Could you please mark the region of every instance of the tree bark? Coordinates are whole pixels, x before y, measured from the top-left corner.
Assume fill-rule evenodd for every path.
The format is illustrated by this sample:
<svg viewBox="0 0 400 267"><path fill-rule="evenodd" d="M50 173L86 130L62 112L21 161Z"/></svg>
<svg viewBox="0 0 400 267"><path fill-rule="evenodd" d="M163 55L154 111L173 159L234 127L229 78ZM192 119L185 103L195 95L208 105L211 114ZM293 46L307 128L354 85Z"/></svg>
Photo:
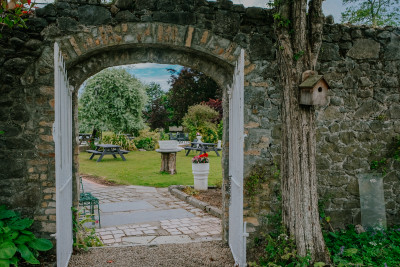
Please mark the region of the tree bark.
<svg viewBox="0 0 400 267"><path fill-rule="evenodd" d="M176 168L176 153L161 153L161 165L160 172L167 172L171 174L172 175L177 173Z"/></svg>
<svg viewBox="0 0 400 267"><path fill-rule="evenodd" d="M275 30L278 40L278 63L280 70L280 78L283 91L282 112L282 150L281 154L282 196L282 210L283 222L291 237L295 239L298 254L305 257L309 252L313 261L331 262L322 234L319 218L316 167L315 159L316 149L314 107L310 106L299 106L299 86L303 72L307 70L314 70L321 44L323 17L321 6L321 0L311 0L307 16L307 0L281 0L277 6L278 18L275 22Z"/></svg>

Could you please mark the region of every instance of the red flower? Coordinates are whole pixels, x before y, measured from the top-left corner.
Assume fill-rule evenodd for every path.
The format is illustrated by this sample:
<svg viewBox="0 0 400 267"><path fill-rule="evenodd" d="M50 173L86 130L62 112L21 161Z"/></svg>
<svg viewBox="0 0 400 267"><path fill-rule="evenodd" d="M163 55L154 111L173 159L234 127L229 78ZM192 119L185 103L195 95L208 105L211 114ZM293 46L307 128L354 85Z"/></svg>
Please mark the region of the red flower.
<svg viewBox="0 0 400 267"><path fill-rule="evenodd" d="M27 0L28 5L32 4L31 3L31 0Z"/></svg>

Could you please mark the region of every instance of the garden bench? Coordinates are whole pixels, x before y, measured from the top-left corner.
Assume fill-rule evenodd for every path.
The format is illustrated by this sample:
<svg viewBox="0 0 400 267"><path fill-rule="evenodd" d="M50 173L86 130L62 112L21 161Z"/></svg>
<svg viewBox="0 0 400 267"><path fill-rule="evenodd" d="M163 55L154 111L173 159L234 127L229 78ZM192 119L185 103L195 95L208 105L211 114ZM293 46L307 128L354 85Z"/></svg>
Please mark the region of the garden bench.
<svg viewBox="0 0 400 267"><path fill-rule="evenodd" d="M91 153L98 155L101 155L103 153L101 151L91 150L86 150L86 152Z"/></svg>

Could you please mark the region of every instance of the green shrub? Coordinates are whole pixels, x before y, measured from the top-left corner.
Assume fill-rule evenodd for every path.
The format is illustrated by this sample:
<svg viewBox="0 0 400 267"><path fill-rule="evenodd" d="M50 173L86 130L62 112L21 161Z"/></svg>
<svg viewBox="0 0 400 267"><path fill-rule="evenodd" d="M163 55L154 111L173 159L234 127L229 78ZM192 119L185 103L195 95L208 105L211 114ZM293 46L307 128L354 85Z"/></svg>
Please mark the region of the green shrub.
<svg viewBox="0 0 400 267"><path fill-rule="evenodd" d="M193 141L196 137L196 134L199 133L202 135L202 141L208 143L216 143L218 140L218 130L217 125L214 123L220 114L212 108L206 105L199 104L189 107L187 114L183 117L183 124L185 131L189 133L189 139Z"/></svg>
<svg viewBox="0 0 400 267"><path fill-rule="evenodd" d="M290 238L282 227L278 235L263 234L255 240L256 246L260 246L264 248L264 252L257 263L255 262L250 262L248 266L284 266L303 267L310 266L311 258L309 254L305 257L300 257L297 253L296 246L294 240Z"/></svg>
<svg viewBox="0 0 400 267"><path fill-rule="evenodd" d="M331 258L333 263L338 266L400 266L400 227L395 227L385 230L376 230L364 232L358 234L354 225L350 225L345 229L334 232L330 232L324 233L324 238L331 254Z"/></svg>
<svg viewBox="0 0 400 267"><path fill-rule="evenodd" d="M135 144L138 150L139 149L144 149L149 151L154 150L158 147L158 140L160 140L160 135L158 132L152 131L148 128L144 129L139 132L139 136L134 139Z"/></svg>
<svg viewBox="0 0 400 267"><path fill-rule="evenodd" d="M73 230L75 234L74 237L74 244L73 244L76 249L82 249L87 251L89 247L99 247L103 246L103 244L99 237L96 234L95 228L89 228L84 225L89 224L95 222L92 218L92 214L83 214L83 211L79 211L75 208L72 208L73 214ZM77 216L79 219L76 218L76 214Z"/></svg>
<svg viewBox="0 0 400 267"><path fill-rule="evenodd" d="M113 135L104 135L101 140L101 143L106 144L110 144L117 145L121 146L122 149L132 151L137 149L133 140L131 140L124 135L111 134Z"/></svg>
<svg viewBox="0 0 400 267"><path fill-rule="evenodd" d="M217 127L218 127L217 131L218 135L218 140L222 140L223 136L223 121L221 120Z"/></svg>
<svg viewBox="0 0 400 267"><path fill-rule="evenodd" d="M32 232L28 230L31 227L33 220L26 218L21 218L19 214L11 210L6 209L5 205L0 205L0 266L8 266L11 264L17 266L20 259L20 257L30 264L38 264L40 263L38 259L39 251L49 251L53 246L52 242L46 239L36 238ZM17 254L18 251L19 257Z"/></svg>

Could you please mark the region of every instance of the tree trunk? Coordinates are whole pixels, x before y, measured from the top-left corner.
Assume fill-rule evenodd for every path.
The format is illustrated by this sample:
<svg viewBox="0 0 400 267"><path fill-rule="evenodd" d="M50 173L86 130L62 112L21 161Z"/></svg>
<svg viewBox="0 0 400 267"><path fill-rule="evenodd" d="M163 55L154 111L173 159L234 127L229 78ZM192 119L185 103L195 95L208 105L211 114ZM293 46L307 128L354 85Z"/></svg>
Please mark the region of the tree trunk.
<svg viewBox="0 0 400 267"><path fill-rule="evenodd" d="M282 150L281 154L282 198L283 222L291 237L295 239L297 251L300 256L306 256L309 252L313 261L322 261L329 264L330 258L322 234L319 218L316 167L315 159L316 149L314 110L313 106L299 106L299 86L303 72L307 70L313 70L317 60L321 42L323 17L321 9L321 0L311 1L307 17L306 14L307 0L292 1L288 0L282 0L277 8L279 16L275 23L275 29L278 39L278 63L280 70L280 78L283 91L282 112Z"/></svg>

